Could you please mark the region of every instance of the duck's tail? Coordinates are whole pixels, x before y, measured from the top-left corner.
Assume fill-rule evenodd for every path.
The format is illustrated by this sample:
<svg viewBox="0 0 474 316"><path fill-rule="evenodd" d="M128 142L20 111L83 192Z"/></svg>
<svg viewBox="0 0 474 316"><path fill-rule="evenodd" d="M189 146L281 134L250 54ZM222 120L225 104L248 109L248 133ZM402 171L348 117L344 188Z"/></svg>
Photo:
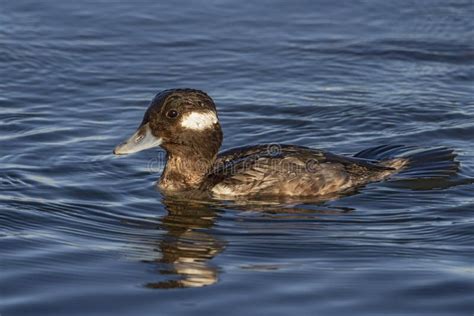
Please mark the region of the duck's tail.
<svg viewBox="0 0 474 316"><path fill-rule="evenodd" d="M413 146L397 145L382 145L364 150L353 156L360 158L377 160L385 166L393 168L397 170L396 175L405 178L414 178L418 179L427 178L445 178L453 176L457 174L459 170L459 162L455 159L457 155L453 150L445 147L423 148Z"/></svg>

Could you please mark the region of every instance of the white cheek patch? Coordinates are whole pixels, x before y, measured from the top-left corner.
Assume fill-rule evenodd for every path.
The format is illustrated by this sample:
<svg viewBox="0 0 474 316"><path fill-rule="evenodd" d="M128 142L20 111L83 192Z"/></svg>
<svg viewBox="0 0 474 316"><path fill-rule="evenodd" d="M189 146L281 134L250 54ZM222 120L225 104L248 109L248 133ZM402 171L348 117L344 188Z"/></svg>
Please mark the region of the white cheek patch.
<svg viewBox="0 0 474 316"><path fill-rule="evenodd" d="M218 122L218 120L215 112L209 111L205 111L203 112L193 112L184 114L181 120L181 125L183 128L197 130L203 130L211 127Z"/></svg>

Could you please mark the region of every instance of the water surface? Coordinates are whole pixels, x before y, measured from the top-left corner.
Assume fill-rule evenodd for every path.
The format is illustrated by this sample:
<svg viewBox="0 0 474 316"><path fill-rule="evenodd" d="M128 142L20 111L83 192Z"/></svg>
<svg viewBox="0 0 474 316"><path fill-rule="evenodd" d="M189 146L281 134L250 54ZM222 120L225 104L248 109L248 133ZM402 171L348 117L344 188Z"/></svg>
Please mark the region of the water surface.
<svg viewBox="0 0 474 316"><path fill-rule="evenodd" d="M172 1L123 3L116 1L0 1L0 266L0 314L5 315L182 315L186 313L209 315L359 315L471 315L474 311L474 144L474 9L472 1L310 1L255 1L247 3L223 0L195 3ZM225 135L224 148L256 143L290 143L327 149L338 153L354 153L368 147L385 144L453 147L462 166L459 175L448 179L398 180L372 184L353 195L322 203L303 202L262 205L209 204L164 198L153 186L161 171L159 148L124 158L112 156L112 148L136 128L150 99L162 88L189 87L206 90L216 101Z"/></svg>

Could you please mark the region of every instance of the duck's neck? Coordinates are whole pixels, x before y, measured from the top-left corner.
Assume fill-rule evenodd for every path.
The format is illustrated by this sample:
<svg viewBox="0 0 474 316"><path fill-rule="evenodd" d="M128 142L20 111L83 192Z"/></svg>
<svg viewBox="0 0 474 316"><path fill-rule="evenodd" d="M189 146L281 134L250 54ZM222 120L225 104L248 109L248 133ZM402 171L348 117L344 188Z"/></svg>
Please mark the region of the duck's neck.
<svg viewBox="0 0 474 316"><path fill-rule="evenodd" d="M168 192L199 189L212 168L217 156L217 150L211 152L207 152L191 150L182 150L180 151L167 152L167 159L165 167L160 179L159 185L160 189Z"/></svg>

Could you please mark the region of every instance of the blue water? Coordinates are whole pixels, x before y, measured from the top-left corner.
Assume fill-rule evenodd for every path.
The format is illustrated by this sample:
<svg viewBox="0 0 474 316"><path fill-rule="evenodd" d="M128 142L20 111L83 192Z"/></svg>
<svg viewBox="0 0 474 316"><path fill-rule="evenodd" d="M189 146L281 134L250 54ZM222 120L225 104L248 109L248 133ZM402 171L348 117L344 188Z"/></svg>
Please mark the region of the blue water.
<svg viewBox="0 0 474 316"><path fill-rule="evenodd" d="M473 0L351 1L239 1L218 0L205 2L167 1L14 1L0 0L0 315L184 315L471 315L474 311L474 13ZM447 179L404 179L371 184L353 195L326 202L259 205L206 204L166 199L153 187L162 169L159 148L124 158L112 156L112 148L137 128L150 99L161 89L191 86L208 92L216 101L225 135L224 148L256 143L289 143L321 148L338 153L353 153L371 146L393 144L455 148L461 168L458 176Z"/></svg>

